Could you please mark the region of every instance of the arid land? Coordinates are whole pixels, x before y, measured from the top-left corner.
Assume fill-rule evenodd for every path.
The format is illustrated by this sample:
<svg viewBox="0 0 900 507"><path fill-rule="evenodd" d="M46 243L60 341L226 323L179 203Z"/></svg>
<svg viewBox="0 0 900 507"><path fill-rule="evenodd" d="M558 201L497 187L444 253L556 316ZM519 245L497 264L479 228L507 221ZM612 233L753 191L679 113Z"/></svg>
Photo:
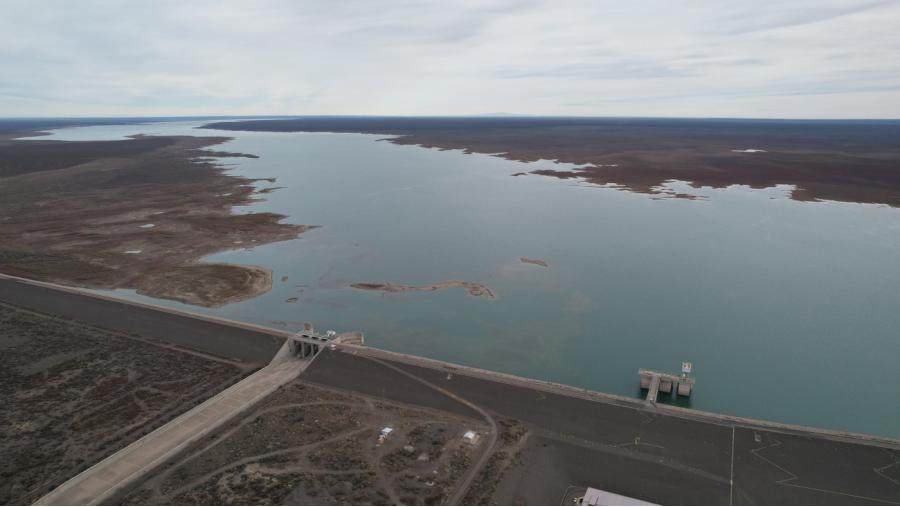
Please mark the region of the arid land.
<svg viewBox="0 0 900 507"><path fill-rule="evenodd" d="M35 279L92 288L131 288L142 294L212 307L251 298L271 289L271 271L261 267L197 262L199 258L217 252L294 238L313 227L281 223L283 216L270 213L232 214L232 208L255 200L252 180L225 174L224 169L209 157L253 156L204 150L228 140L222 137L138 136L128 140L72 142L43 140L19 141L0 138L0 272Z"/></svg>
<svg viewBox="0 0 900 507"><path fill-rule="evenodd" d="M660 186L672 180L687 181L694 186L721 188L737 184L763 189L777 185L796 185L791 197L800 200L827 200L900 205L900 122L828 122L760 120L749 121L588 118L467 118L311 117L298 119L256 120L208 124L211 129L271 131L305 131L382 134L396 136L388 142L494 155L525 162L545 160L576 164L584 167L560 170L552 164L534 169L531 174L584 181L644 193L666 193L673 197L690 197L660 190Z"/></svg>
<svg viewBox="0 0 900 507"><path fill-rule="evenodd" d="M0 391L3 401L0 422L0 504L30 504L63 482L243 377L253 366L200 354L142 337L109 330L0 303Z"/></svg>
<svg viewBox="0 0 900 507"><path fill-rule="evenodd" d="M174 505L247 504L332 505L348 504L439 505L453 489L484 442L466 444L462 437L465 431L474 430L484 434L483 423L447 413L397 404L322 388L299 380L285 386L216 433L193 445L178 457L147 476L119 499L124 504ZM379 441L381 430L387 426L394 431Z"/></svg>

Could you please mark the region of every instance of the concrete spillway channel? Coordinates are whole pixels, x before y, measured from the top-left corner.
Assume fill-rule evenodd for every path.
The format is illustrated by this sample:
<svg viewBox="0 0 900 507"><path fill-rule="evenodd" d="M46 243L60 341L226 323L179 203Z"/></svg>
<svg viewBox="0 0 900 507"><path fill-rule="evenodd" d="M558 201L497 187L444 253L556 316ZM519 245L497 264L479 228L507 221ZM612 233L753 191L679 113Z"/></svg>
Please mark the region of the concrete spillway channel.
<svg viewBox="0 0 900 507"><path fill-rule="evenodd" d="M299 357L292 353L292 348L296 347L293 340L287 340L270 364L135 442L67 481L37 501L34 505L97 505L128 486L158 465L173 457L187 446L209 434L240 413L273 392L279 387L295 379L312 361L314 357Z"/></svg>

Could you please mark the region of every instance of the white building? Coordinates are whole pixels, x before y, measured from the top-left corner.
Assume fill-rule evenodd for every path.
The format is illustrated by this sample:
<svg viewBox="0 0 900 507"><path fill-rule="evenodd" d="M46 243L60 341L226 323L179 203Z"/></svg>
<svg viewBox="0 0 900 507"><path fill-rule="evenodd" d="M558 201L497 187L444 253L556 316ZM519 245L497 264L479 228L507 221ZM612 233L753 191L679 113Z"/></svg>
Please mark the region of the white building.
<svg viewBox="0 0 900 507"><path fill-rule="evenodd" d="M384 427L380 432L378 439L378 443L380 444L384 442L387 437L393 432L393 428L389 427Z"/></svg>
<svg viewBox="0 0 900 507"><path fill-rule="evenodd" d="M655 504L605 491L593 488L588 488L583 497L580 498L580 502L576 501L576 505L587 506L639 506L658 505Z"/></svg>

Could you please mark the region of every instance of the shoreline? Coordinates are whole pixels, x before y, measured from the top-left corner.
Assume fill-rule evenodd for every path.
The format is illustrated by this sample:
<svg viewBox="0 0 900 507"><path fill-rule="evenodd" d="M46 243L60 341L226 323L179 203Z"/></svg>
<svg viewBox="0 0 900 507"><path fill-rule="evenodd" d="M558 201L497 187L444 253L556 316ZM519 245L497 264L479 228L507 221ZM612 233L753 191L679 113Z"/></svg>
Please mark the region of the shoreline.
<svg viewBox="0 0 900 507"><path fill-rule="evenodd" d="M190 264L169 268L145 282L135 290L137 294L155 298L175 300L187 304L198 304L205 307L216 308L262 295L270 291L273 286L273 273L272 269L254 265L205 262L197 262ZM230 283L226 289L218 290L214 287L197 287L190 282L197 279L207 279L214 280L232 274L238 279Z"/></svg>
<svg viewBox="0 0 900 507"><path fill-rule="evenodd" d="M547 162L547 166L530 171L527 175L571 179L651 195L661 194L658 187L670 180L684 181L694 187L725 188L733 184L766 189L778 185L795 185L791 198L800 201L834 201L885 204L900 208L900 173L894 170L900 161L896 139L900 137L900 125L889 123L857 128L852 125L822 123L817 125L793 124L774 121L732 122L711 119L692 121L608 118L500 118L310 117L295 119L259 120L207 123L200 128L239 131L354 133L393 136L384 140L393 144L476 153L522 162ZM560 171L553 161L581 166ZM521 171L511 176L526 176ZM670 197L687 198L686 194Z"/></svg>
<svg viewBox="0 0 900 507"><path fill-rule="evenodd" d="M900 437L893 437L787 423L680 407L661 403L652 405L639 398L613 394L547 381L457 364L445 361L380 349L369 346L338 343L336 348L371 356L447 372L504 383L601 403L620 405L660 412L685 419L705 422L732 423L792 434L806 434L833 440L889 447L900 451ZM258 333L274 337L287 338L296 334L285 330L144 302L139 302L109 295L97 294L77 288L0 273L0 280L6 280L116 304L136 307Z"/></svg>
<svg viewBox="0 0 900 507"><path fill-rule="evenodd" d="M418 356L385 350L363 345L340 344L336 347L355 351L362 355L377 357L412 365L450 372L454 375L461 374L486 380L539 390L594 402L615 404L654 411L658 411L686 419L724 424L735 423L750 427L756 427L793 434L808 434L841 441L886 446L900 450L900 438L794 424L681 407L675 405L660 403L652 405L642 399L602 392L554 382L535 379Z"/></svg>
<svg viewBox="0 0 900 507"><path fill-rule="evenodd" d="M0 175L0 224L0 270L13 274L94 289L128 288L144 294L207 307L217 307L255 297L271 290L272 273L268 268L200 261L208 255L296 238L316 226L282 223L285 216L273 213L234 214L233 207L246 205L261 197L252 184L256 179L230 175L218 157L258 157L254 155L207 149L232 139L223 137L163 136L135 135L126 140L102 141L11 140L0 142L0 159L7 163Z"/></svg>

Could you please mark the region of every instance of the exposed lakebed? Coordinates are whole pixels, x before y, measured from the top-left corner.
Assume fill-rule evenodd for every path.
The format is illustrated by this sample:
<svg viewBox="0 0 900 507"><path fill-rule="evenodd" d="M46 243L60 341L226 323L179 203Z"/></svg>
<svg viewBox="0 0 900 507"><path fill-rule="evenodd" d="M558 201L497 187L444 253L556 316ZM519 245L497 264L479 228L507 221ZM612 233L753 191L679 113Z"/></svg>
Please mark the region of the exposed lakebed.
<svg viewBox="0 0 900 507"><path fill-rule="evenodd" d="M112 139L139 133L235 137L215 148L260 157L222 159L234 176L276 179L253 184L259 189L278 187L237 211L283 213L289 223L322 225L297 239L258 246L236 243L235 250L206 257L207 262L260 266L273 270L273 289L259 297L202 312L268 325L298 329L308 320L321 329L362 330L369 345L623 395L637 395L637 368L676 370L682 361L693 361L698 384L689 404L693 408L799 424L900 437L900 394L894 376L900 351L900 261L900 210L882 205L791 200L792 186L697 188L678 182L663 183L655 193L629 192L580 181L534 176L533 171L574 171L574 166L543 161L524 163L498 157L393 144L374 134L285 133L195 130L196 122L63 129L57 139ZM497 298L472 297L464 284L440 290L421 290L448 280L488 288ZM359 283L384 284L372 291L352 288ZM729 149L768 148L749 142ZM145 299L129 290L118 290L123 297ZM418 290L388 291L382 287L412 287Z"/></svg>

